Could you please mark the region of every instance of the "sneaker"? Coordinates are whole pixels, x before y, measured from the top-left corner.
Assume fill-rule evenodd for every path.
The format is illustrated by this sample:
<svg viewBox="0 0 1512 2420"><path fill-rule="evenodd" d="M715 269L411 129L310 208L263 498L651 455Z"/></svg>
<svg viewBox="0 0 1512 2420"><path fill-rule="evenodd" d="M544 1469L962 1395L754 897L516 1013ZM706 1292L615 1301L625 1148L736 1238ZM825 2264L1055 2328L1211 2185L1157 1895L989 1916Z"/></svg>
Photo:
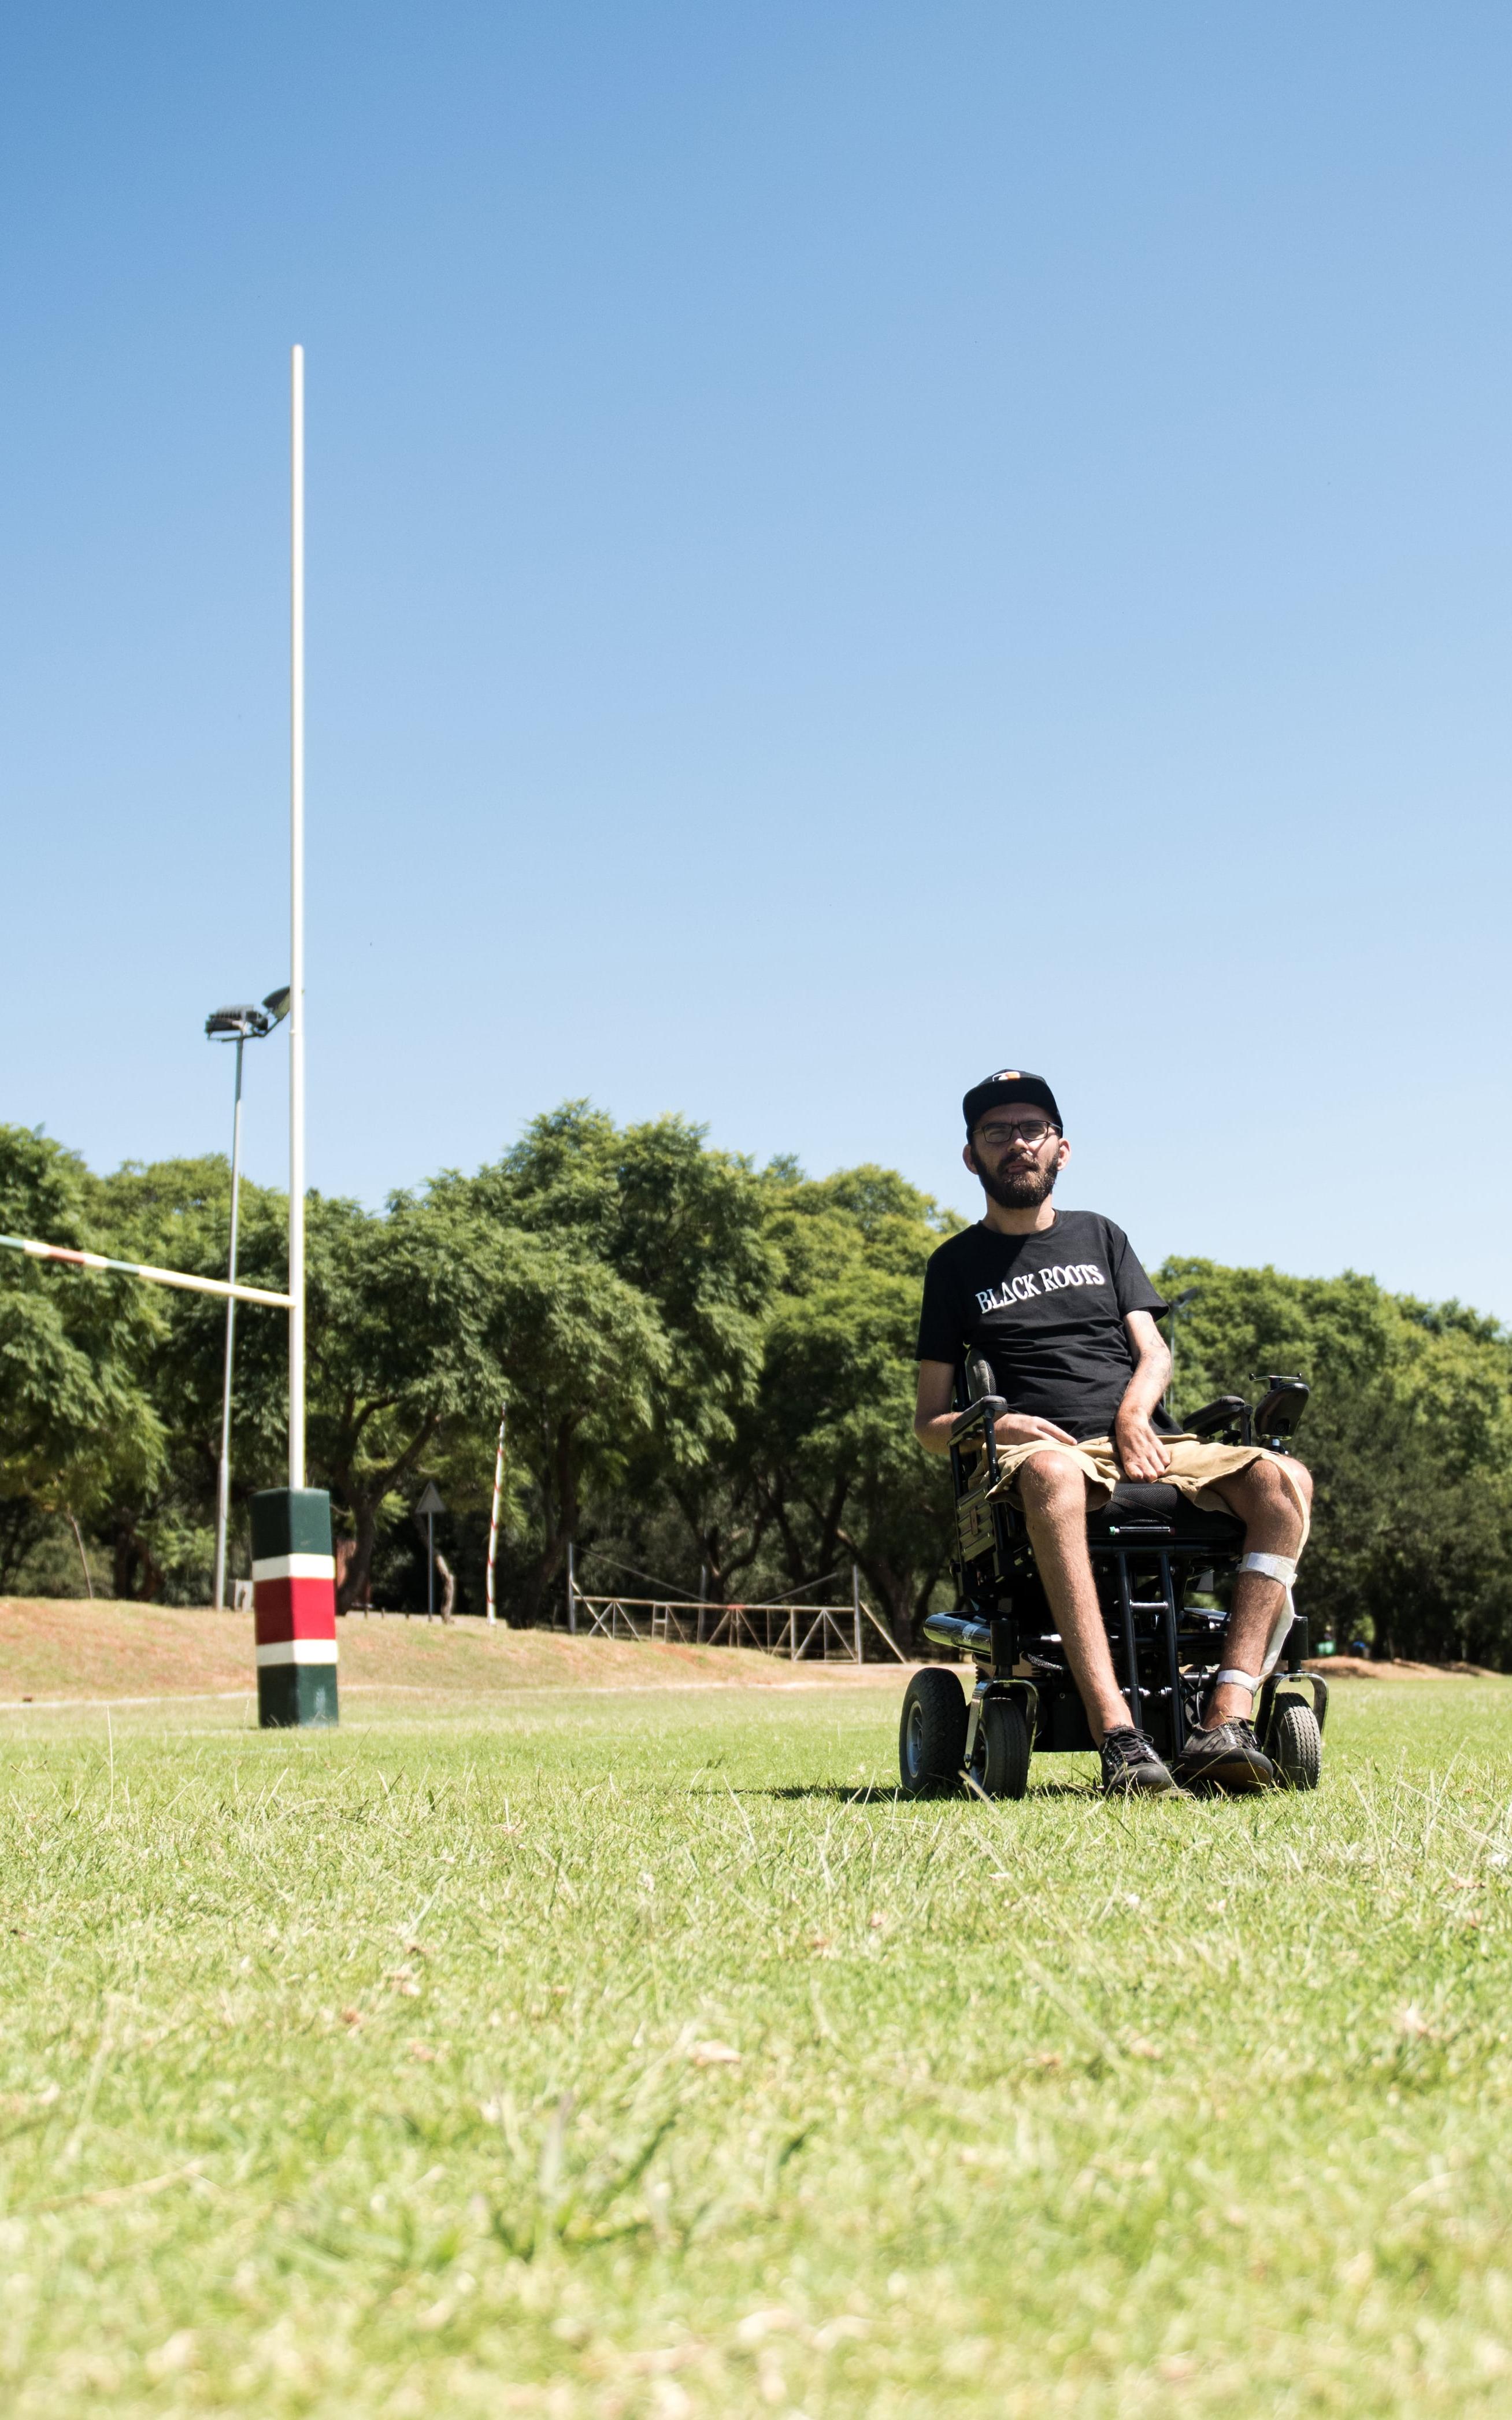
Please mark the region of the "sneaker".
<svg viewBox="0 0 1512 2420"><path fill-rule="evenodd" d="M1102 1785L1104 1795L1184 1795L1146 1735L1130 1726L1108 1730L1101 1744Z"/></svg>
<svg viewBox="0 0 1512 2420"><path fill-rule="evenodd" d="M1235 1794L1279 1788L1277 1770L1258 1745L1253 1722L1237 1718L1210 1730L1190 1729L1184 1745L1173 1761L1175 1773L1183 1784Z"/></svg>

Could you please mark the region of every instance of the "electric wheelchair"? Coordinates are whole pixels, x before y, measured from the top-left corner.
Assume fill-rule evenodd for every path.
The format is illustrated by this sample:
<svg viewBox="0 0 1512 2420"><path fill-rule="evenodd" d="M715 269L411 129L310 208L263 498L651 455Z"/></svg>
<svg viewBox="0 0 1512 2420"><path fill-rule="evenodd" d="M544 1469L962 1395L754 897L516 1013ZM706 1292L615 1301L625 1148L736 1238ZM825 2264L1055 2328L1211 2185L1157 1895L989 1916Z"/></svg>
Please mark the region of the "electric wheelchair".
<svg viewBox="0 0 1512 2420"><path fill-rule="evenodd" d="M976 1664L977 1683L968 1706L958 1674L939 1665L924 1667L910 1680L900 1724L900 1779L909 1796L964 1785L988 1797L1023 1797L1033 1753L1090 1752L1095 1745L1035 1563L1023 1514L994 1490L1000 1476L995 1422L1009 1407L994 1391L989 1363L975 1356L958 1371L950 1454L955 1497L957 1611L929 1614L922 1627L929 1641ZM1214 1600L1240 1563L1245 1528L1237 1516L1197 1510L1169 1482L1124 1481L1087 1522L1092 1568L1130 1719L1167 1760L1180 1749L1219 1668L1227 1613ZM1255 1703L1256 1735L1287 1786L1309 1791L1318 1785L1328 1699L1326 1682L1303 1668L1308 1624L1296 1616ZM1184 1420L1184 1431L1205 1440L1288 1450L1311 1390L1298 1376L1271 1376L1253 1409L1241 1396L1223 1396Z"/></svg>

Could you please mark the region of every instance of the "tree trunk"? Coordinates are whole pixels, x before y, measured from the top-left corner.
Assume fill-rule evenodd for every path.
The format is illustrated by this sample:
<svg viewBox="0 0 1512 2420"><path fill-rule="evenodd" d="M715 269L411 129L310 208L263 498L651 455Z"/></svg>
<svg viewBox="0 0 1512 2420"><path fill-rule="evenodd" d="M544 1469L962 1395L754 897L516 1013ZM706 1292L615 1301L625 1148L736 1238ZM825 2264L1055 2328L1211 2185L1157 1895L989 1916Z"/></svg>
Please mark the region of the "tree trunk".
<svg viewBox="0 0 1512 2420"><path fill-rule="evenodd" d="M378 1508L381 1498L357 1494L348 1487L342 1491L355 1522L355 1533L344 1569L340 1571L337 1589L337 1611L345 1616L358 1603L365 1605L370 1601L371 1571L376 1544Z"/></svg>
<svg viewBox="0 0 1512 2420"><path fill-rule="evenodd" d="M897 1644L905 1655L917 1655L920 1643L920 1628L938 1573L924 1575L914 1569L898 1569L863 1548L841 1528L838 1542L853 1556L879 1602L882 1617Z"/></svg>
<svg viewBox="0 0 1512 2420"><path fill-rule="evenodd" d="M525 1627L537 1622L545 1609L549 1592L555 1581L564 1574L570 1531L564 1526L548 1539L547 1544L531 1567L525 1592L526 1604Z"/></svg>
<svg viewBox="0 0 1512 2420"><path fill-rule="evenodd" d="M727 1538L725 1525L706 1517L705 1509L674 1482L669 1491L683 1518L705 1575L705 1603L722 1605L730 1600L732 1590L741 1575L749 1571L760 1554L770 1523L771 1513L759 1508L747 1528L738 1501L730 1507L730 1519L737 1536L745 1529L747 1542L737 1546L734 1537Z"/></svg>
<svg viewBox="0 0 1512 2420"><path fill-rule="evenodd" d="M333 1501L353 1517L356 1535L344 1575L338 1576L337 1611L345 1615L355 1602L366 1603L370 1597L371 1569L376 1547L378 1517L384 1499L411 1471L437 1431L439 1421L428 1418L394 1460L383 1471L371 1473L362 1485L356 1481L350 1464L330 1464L328 1481Z"/></svg>
<svg viewBox="0 0 1512 2420"><path fill-rule="evenodd" d="M542 1486L542 1516L547 1541L532 1565L525 1590L524 1627L538 1623L546 1607L549 1590L565 1570L567 1547L576 1535L579 1513L579 1473L575 1446L577 1420L563 1421L555 1438L551 1457L555 1485L556 1518L553 1523L550 1487Z"/></svg>
<svg viewBox="0 0 1512 2420"><path fill-rule="evenodd" d="M112 1520L113 1589L117 1601L148 1602L155 1598L162 1584L163 1573L145 1541L138 1534L134 1512L118 1509Z"/></svg>
<svg viewBox="0 0 1512 2420"><path fill-rule="evenodd" d="M436 1568L441 1575L443 1586L442 1601L440 1609L442 1624L451 1624L455 1618L455 1582L452 1569L445 1558L437 1550L434 1559Z"/></svg>

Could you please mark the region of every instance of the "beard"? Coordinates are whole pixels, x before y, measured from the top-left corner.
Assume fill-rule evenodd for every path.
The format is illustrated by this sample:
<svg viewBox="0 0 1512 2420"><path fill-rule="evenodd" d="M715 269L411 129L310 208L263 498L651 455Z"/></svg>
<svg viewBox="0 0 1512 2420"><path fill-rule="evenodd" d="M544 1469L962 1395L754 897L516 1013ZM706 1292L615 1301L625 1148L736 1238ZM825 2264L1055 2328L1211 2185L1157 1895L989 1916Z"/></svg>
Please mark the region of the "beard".
<svg viewBox="0 0 1512 2420"><path fill-rule="evenodd" d="M1008 1209L1037 1208L1046 1200L1054 1187L1059 1169L1053 1163L1047 1168L1037 1162L997 1171L978 1161L976 1171L988 1198L999 1206Z"/></svg>

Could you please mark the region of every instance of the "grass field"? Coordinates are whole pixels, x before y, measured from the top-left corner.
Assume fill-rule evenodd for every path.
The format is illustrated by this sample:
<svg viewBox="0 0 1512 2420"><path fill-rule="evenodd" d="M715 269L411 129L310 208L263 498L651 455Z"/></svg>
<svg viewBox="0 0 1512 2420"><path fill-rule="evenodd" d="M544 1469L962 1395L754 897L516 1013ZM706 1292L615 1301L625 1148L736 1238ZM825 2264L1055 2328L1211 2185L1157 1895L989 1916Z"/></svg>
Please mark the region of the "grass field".
<svg viewBox="0 0 1512 2420"><path fill-rule="evenodd" d="M1088 1762L1045 1761L1025 1805L899 1804L891 1796L897 1683L803 1688L356 1692L335 1735L258 1735L239 1702L8 1712L2 1718L4 2026L0 2033L0 2395L17 2415L112 2413L694 2415L1512 2413L1512 1684L1461 1679L1337 1688L1324 1789L1315 1799L1111 1809L1088 1793Z"/></svg>

